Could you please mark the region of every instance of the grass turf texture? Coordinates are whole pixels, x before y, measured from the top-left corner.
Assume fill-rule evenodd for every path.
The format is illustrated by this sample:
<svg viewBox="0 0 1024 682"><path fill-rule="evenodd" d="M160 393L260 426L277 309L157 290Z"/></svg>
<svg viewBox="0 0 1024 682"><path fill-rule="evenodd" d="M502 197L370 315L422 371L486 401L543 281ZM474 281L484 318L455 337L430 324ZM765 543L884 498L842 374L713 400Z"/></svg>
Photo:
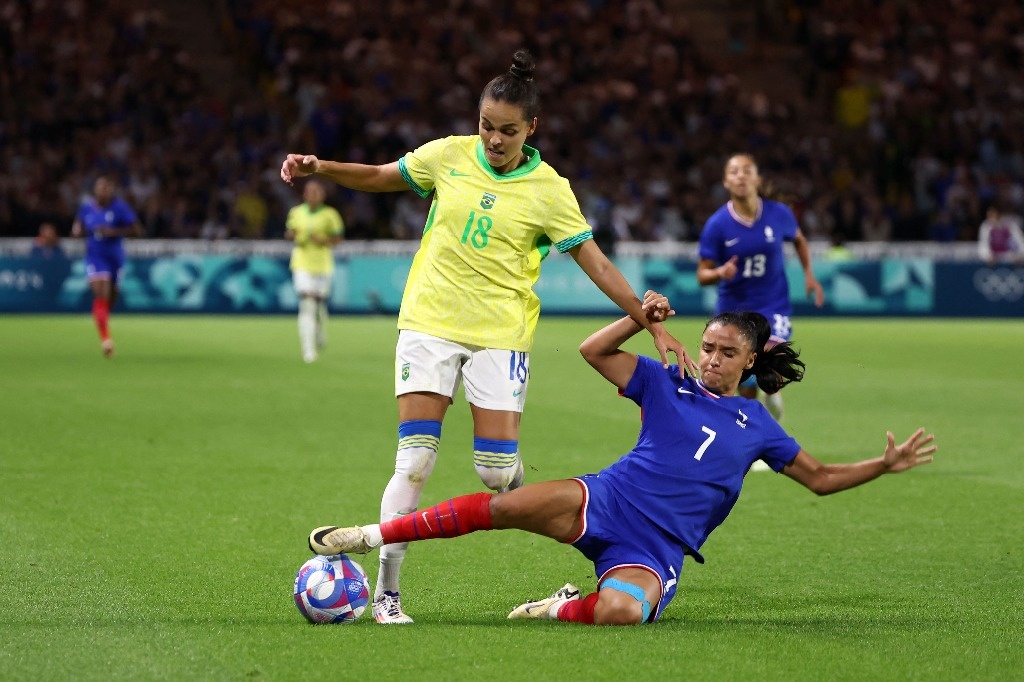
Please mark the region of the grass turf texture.
<svg viewBox="0 0 1024 682"><path fill-rule="evenodd" d="M394 324L390 318L333 318L329 347L317 364L303 365L292 318L114 317L118 356L104 361L88 317L7 317L0 324L2 451L0 458L0 679L301 679L322 673L338 679L668 679L688 675L701 679L1009 679L1021 670L1024 480L1020 446L1023 327L1019 321L800 320L795 331L809 368L804 383L786 389L786 426L809 452L826 461L848 461L882 453L886 428L902 439L921 424L938 434L937 463L829 498L818 498L780 475L752 473L735 511L704 547L707 565L686 564L676 598L655 626L621 629L505 620L511 607L573 581L588 591L595 585L590 564L571 547L512 530L413 545L403 578L407 609L418 622L412 627L381 628L367 615L351 626L307 626L290 599L293 574L308 556L304 536L316 524L373 522L393 463L397 421L392 391ZM540 324L521 442L530 481L594 472L630 448L636 436L638 411L585 365L575 348L601 320L545 318ZM445 424L439 460L423 503L481 489L471 463L469 411L460 394ZM692 319L671 322L676 336L695 351L702 323ZM358 559L376 577L376 553ZM653 353L647 338L636 338L630 348Z"/></svg>

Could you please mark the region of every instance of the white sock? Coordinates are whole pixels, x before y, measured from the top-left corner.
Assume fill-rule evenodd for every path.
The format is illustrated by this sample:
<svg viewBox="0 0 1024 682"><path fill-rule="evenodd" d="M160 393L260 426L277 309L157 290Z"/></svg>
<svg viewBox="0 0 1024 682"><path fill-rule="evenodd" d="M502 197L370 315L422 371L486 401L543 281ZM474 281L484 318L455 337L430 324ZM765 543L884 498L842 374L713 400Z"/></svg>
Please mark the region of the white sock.
<svg viewBox="0 0 1024 682"><path fill-rule="evenodd" d="M379 571L374 593L375 600L381 596L385 591L396 593L400 592L400 575L401 567L405 557L409 542L382 545L379 557ZM386 520L382 512L382 522L399 518L404 515L400 513L390 514Z"/></svg>
<svg viewBox="0 0 1024 682"><path fill-rule="evenodd" d="M781 393L777 393L773 394L766 394L764 403L769 412L774 418L776 421L781 423L784 411L784 405Z"/></svg>
<svg viewBox="0 0 1024 682"><path fill-rule="evenodd" d="M435 443L432 447L418 446L400 448L396 455L396 470L382 494L380 519L381 523L399 518L416 510L419 504L423 486L432 472L437 452ZM380 569L374 595L375 599L385 591L399 592L399 575L409 542L384 545L380 552Z"/></svg>
<svg viewBox="0 0 1024 682"><path fill-rule="evenodd" d="M302 297L299 302L298 325L301 348L304 357L315 356L316 315L317 303L314 299L307 297Z"/></svg>
<svg viewBox="0 0 1024 682"><path fill-rule="evenodd" d="M521 487L524 483L524 478L525 474L523 464L517 452L517 465L511 481L508 486L502 488L497 492L506 492Z"/></svg>
<svg viewBox="0 0 1024 682"><path fill-rule="evenodd" d="M372 548L380 545L383 539L379 524L371 524L360 527L366 534L368 542Z"/></svg>
<svg viewBox="0 0 1024 682"><path fill-rule="evenodd" d="M374 594L374 600L380 598L384 592L399 593L399 576L404 556L398 557L383 557L383 549L379 565L380 566L377 583ZM387 545L384 547L393 547L393 545Z"/></svg>
<svg viewBox="0 0 1024 682"><path fill-rule="evenodd" d="M318 300L316 323L316 342L318 347L325 347L327 339L327 334L326 330L329 314L327 303L323 300Z"/></svg>

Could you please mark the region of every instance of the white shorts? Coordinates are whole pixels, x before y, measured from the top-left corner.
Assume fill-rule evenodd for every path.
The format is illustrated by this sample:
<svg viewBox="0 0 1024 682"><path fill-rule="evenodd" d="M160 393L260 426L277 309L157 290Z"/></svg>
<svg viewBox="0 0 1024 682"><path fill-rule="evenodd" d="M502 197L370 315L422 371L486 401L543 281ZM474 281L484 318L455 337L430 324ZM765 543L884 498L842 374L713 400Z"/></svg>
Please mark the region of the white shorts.
<svg viewBox="0 0 1024 682"><path fill-rule="evenodd" d="M522 412L525 405L529 375L529 352L491 349L457 343L412 330L400 330L396 351L395 396L416 392L429 392L453 398L460 384L464 381L466 399L471 404L484 409Z"/></svg>
<svg viewBox="0 0 1024 682"><path fill-rule="evenodd" d="M312 296L325 299L329 297L331 289L332 275L328 274L314 274L296 269L293 273L293 282L296 293L300 296Z"/></svg>

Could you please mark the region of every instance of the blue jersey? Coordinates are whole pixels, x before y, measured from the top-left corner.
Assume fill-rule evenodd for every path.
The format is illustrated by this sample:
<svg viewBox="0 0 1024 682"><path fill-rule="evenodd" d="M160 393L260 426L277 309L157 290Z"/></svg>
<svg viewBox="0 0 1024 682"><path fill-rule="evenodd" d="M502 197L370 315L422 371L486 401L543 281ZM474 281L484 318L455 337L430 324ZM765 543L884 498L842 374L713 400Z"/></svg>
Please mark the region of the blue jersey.
<svg viewBox="0 0 1024 682"><path fill-rule="evenodd" d="M98 232L99 228L106 227L121 228L130 227L137 222L136 214L126 202L116 196L107 207L101 206L93 199L89 199L82 203L75 218L82 226L86 235L86 259L99 258L110 258L123 259L123 237L103 237Z"/></svg>
<svg viewBox="0 0 1024 682"><path fill-rule="evenodd" d="M774 471L780 471L796 457L801 447L779 425L761 403L738 396L720 397L706 390L700 381L688 376L681 379L675 366L667 371L655 360L640 355L637 367L623 394L642 407L642 424L637 443L633 450L598 474L642 516L683 545L689 553L702 562L699 550L710 533L725 520L738 498L744 477L753 462L762 458Z"/></svg>
<svg viewBox="0 0 1024 682"><path fill-rule="evenodd" d="M708 219L700 236L699 257L722 265L736 255L738 271L733 279L719 281L716 313L725 312L756 311L764 315L771 321L778 315L789 318L792 314L785 268L784 241L794 241L798 228L795 217L788 206L771 200L760 200L759 210L752 223L745 221L734 212L731 201L720 208Z"/></svg>

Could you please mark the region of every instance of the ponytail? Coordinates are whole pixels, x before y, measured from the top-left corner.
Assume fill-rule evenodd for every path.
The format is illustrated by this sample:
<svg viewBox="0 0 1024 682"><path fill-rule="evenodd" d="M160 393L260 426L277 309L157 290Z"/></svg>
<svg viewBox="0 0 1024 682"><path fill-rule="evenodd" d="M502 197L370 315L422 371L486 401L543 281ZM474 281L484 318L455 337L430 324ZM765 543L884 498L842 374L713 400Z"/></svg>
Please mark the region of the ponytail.
<svg viewBox="0 0 1024 682"><path fill-rule="evenodd" d="M751 371L756 377L757 384L767 395L776 393L789 383L801 381L804 375L805 363L799 359L799 352L795 350L789 342L785 341L765 349L758 353Z"/></svg>

